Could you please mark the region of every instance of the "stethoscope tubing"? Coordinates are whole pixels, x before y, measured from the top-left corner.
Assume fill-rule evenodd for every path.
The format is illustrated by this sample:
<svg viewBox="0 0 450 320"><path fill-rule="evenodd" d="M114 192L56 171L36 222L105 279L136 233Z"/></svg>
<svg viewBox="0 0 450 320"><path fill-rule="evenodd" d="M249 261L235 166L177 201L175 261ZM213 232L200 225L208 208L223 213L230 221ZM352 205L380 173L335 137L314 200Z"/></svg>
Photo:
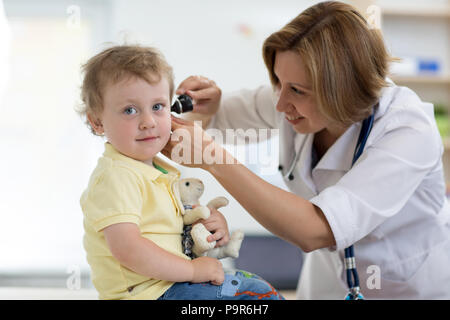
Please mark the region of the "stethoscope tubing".
<svg viewBox="0 0 450 320"><path fill-rule="evenodd" d="M350 292L346 299L352 300L357 299L364 299L360 291L359 278L356 266L356 262L354 252L354 246L352 245L344 250L345 258L345 263L347 282L348 287ZM374 120L374 112L369 117L364 120L363 121L360 133L357 144L355 150L352 162L352 167L356 162L362 154L364 149L370 133L372 129Z"/></svg>

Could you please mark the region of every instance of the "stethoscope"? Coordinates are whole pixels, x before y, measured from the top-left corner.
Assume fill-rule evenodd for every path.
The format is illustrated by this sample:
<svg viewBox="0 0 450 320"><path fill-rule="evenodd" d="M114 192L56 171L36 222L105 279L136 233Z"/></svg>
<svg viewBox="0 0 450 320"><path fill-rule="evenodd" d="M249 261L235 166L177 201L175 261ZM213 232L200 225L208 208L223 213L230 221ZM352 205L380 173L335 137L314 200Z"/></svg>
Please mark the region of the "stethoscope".
<svg viewBox="0 0 450 320"><path fill-rule="evenodd" d="M303 143L301 144L303 145L298 148L296 148L296 150L294 158L290 165L289 169L287 171L283 176L285 179L288 179L292 181L294 178L293 172L297 164L298 160L300 156L300 152L297 150L302 150L303 146L307 139L304 139ZM281 171L284 168L280 165L278 169Z"/></svg>
<svg viewBox="0 0 450 320"><path fill-rule="evenodd" d="M352 245L344 250L345 260L344 258L344 263L346 271L346 275L349 292L345 298L345 300L362 300L364 298L360 290L359 282L359 278L356 267L356 262L354 252L354 246ZM374 120L374 110L369 117L363 120L361 129L355 149L352 161L352 166L354 165L362 153L372 128ZM293 172L297 164L298 159L301 153L297 151L287 173L282 176L292 181L294 179ZM282 171L282 165L278 168ZM298 150L302 150L301 146ZM375 109L378 104L373 108Z"/></svg>
<svg viewBox="0 0 450 320"><path fill-rule="evenodd" d="M345 258L344 263L346 271L347 284L349 289L349 292L345 298L345 300L360 300L364 299L364 298L360 290L358 273L357 273L355 256L354 253L354 246L352 245L347 248L344 251ZM362 122L362 125L357 144L355 148L354 154L352 162L352 166L354 165L362 153L373 125L374 119L374 111L372 114Z"/></svg>

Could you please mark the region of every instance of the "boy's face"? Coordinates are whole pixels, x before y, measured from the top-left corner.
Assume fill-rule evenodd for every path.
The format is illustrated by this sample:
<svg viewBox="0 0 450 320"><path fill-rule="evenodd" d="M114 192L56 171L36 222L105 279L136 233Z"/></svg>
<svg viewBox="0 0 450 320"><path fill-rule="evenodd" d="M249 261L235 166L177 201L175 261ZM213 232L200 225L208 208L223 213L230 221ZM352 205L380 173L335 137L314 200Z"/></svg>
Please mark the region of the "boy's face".
<svg viewBox="0 0 450 320"><path fill-rule="evenodd" d="M171 124L169 86L168 82L163 76L159 82L152 85L140 78L132 77L113 84L107 85L104 91L103 98L104 107L102 113L99 118L101 124L99 133L104 133L110 143L121 153L131 158L151 164L153 157L162 150L170 138ZM91 121L95 129L98 127Z"/></svg>

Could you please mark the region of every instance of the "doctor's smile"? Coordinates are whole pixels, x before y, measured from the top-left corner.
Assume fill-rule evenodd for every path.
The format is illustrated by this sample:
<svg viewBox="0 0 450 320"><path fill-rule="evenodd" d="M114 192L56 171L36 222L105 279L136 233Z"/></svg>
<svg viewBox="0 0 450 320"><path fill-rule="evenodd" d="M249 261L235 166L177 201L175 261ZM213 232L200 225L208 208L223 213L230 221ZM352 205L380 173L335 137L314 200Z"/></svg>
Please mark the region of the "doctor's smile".
<svg viewBox="0 0 450 320"><path fill-rule="evenodd" d="M298 123L299 122L298 120L305 118L301 116L290 116L286 115L286 119L292 124L294 125Z"/></svg>

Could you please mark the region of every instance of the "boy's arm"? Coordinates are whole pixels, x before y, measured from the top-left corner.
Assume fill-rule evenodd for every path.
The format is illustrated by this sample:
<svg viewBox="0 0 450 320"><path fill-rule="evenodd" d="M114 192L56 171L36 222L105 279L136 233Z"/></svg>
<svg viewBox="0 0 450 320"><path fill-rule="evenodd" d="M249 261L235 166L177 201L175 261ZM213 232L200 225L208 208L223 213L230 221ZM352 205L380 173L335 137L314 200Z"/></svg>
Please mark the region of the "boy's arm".
<svg viewBox="0 0 450 320"><path fill-rule="evenodd" d="M141 236L140 230L136 224L132 223L118 223L109 226L103 229L104 235L108 246L112 254L122 265L139 274L147 276L151 278L176 282L205 282L210 281L214 284L220 285L224 279L223 269L221 264L218 260L207 257L202 257L192 260L187 260L171 253L163 249L151 241Z"/></svg>

